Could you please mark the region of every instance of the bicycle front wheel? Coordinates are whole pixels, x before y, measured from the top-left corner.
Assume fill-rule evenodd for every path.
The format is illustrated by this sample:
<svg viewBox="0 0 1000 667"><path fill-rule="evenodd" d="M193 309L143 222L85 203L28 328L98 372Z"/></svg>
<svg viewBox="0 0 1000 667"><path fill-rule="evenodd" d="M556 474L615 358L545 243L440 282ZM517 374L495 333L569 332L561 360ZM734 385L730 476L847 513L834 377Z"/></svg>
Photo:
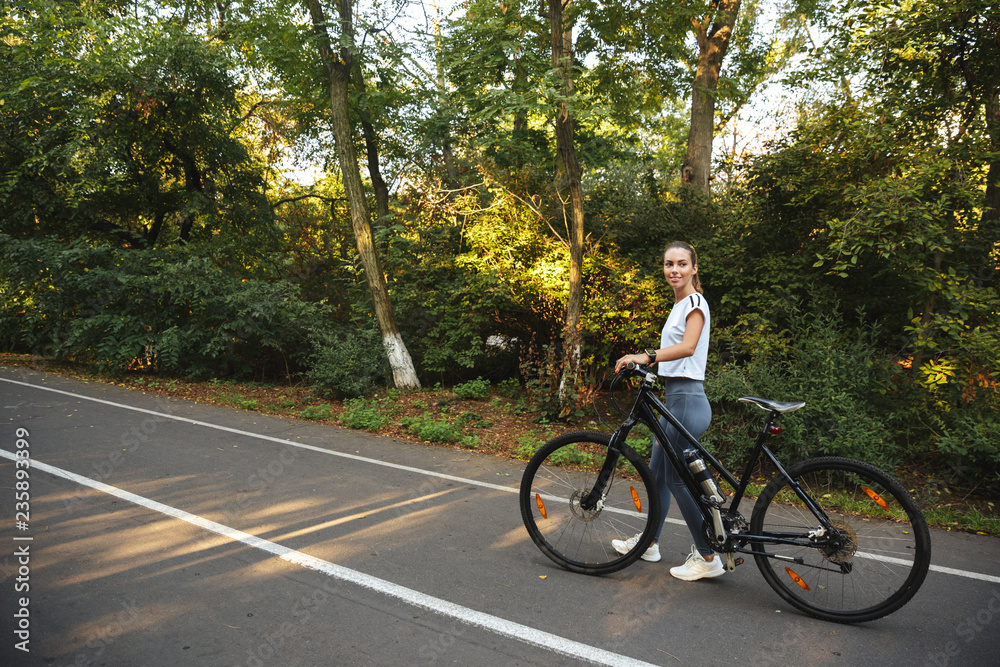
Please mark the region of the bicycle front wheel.
<svg viewBox="0 0 1000 667"><path fill-rule="evenodd" d="M750 534L787 541L783 543L752 542L756 563L769 585L791 605L818 618L838 622L860 622L876 619L894 612L910 600L922 584L930 564L930 539L927 525L916 503L895 479L870 464L838 457L823 457L797 463L770 482L759 497L751 519ZM789 477L819 506L833 525L833 535L829 534L790 486Z"/></svg>
<svg viewBox="0 0 1000 667"><path fill-rule="evenodd" d="M520 508L525 525L534 543L552 560L571 571L594 575L611 573L630 565L642 555L653 539L660 510L659 498L648 466L630 447L617 454L609 449L610 436L597 432L586 431L564 434L544 444L527 464L520 488ZM618 458L606 479L600 481L602 469L609 456ZM588 507L587 499L597 484L602 486L592 507ZM631 540L621 553L612 546L612 540Z"/></svg>

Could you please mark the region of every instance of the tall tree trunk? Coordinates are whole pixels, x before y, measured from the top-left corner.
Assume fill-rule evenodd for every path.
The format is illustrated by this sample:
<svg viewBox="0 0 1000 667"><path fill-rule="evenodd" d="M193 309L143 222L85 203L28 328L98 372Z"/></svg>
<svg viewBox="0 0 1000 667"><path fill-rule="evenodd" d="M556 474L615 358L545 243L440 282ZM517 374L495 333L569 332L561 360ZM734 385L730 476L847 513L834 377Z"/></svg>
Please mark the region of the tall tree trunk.
<svg viewBox="0 0 1000 667"><path fill-rule="evenodd" d="M371 113L365 98L366 84L360 67L355 67L354 72L354 79L357 90L361 93L362 101L356 110L361 121L363 135L365 143L368 169L375 195L378 220L384 221L388 218L389 212L388 204L389 200L388 187L381 174L379 163L379 156L377 136L374 130Z"/></svg>
<svg viewBox="0 0 1000 667"><path fill-rule="evenodd" d="M564 211L566 206L562 192L568 191L570 208L569 223L570 267L569 278L569 290L564 323L564 349L562 377L560 383L560 400L565 403L566 393L578 379L582 343L580 329L583 295L582 283L584 203L583 199L580 167L576 156L574 139L575 123L567 101L574 93L572 70L573 59L572 46L572 26L564 24L563 11L570 6L571 1L549 0L551 33L552 67L557 73L561 82L561 98L555 125L558 163L556 178L556 188Z"/></svg>
<svg viewBox="0 0 1000 667"><path fill-rule="evenodd" d="M986 95L985 114L987 132L990 138L990 145L992 157L987 170L984 204L979 225L982 234L992 234L992 239L994 243L1000 240L1000 197L1000 82L994 81L991 91ZM984 238L991 239L990 235Z"/></svg>
<svg viewBox="0 0 1000 667"><path fill-rule="evenodd" d="M437 130L438 138L445 167L445 182L447 187L452 190L457 190L459 186L458 173L450 138L450 125L444 116L449 107L447 88L442 58L443 50L443 36L441 26L441 11L437 0L432 0L433 18L435 73L435 80L437 91L437 108L434 113L438 116ZM456 222L464 222L465 215L456 214Z"/></svg>
<svg viewBox="0 0 1000 667"><path fill-rule="evenodd" d="M693 29L699 49L699 57L692 92L691 114L687 155L682 174L682 182L708 195L710 191L712 146L715 128L715 95L723 61L732 37L740 6L742 0L718 0L715 21L708 17L702 22L692 19Z"/></svg>
<svg viewBox="0 0 1000 667"><path fill-rule="evenodd" d="M165 138L164 145L182 164L185 176L185 191L188 196L189 209L193 208L193 200L202 197L204 192L203 180L194 155L191 151L184 147L188 142L182 141L180 146L175 145L171 140ZM193 211L189 211L183 218L179 236L180 241L185 243L189 242L196 216Z"/></svg>
<svg viewBox="0 0 1000 667"><path fill-rule="evenodd" d="M319 0L303 0L310 14L320 54L328 75L331 104L331 129L334 135L345 192L349 206L356 244L372 296L377 319L397 388L419 388L420 384L411 359L396 325L384 278L374 244L369 214L359 170L349 115L348 99L353 57L353 29L351 0L340 0L339 7L342 40L339 53L334 56L325 18Z"/></svg>

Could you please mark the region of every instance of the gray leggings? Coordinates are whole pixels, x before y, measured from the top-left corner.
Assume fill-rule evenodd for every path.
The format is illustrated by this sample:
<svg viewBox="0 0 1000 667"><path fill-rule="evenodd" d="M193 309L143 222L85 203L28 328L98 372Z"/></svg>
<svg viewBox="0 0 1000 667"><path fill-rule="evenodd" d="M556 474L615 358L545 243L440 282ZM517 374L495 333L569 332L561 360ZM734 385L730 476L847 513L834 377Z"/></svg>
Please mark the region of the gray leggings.
<svg viewBox="0 0 1000 667"><path fill-rule="evenodd" d="M659 492L661 505L661 516L655 539L658 543L671 500L671 494L675 498L690 531L696 548L703 556L713 553L706 540L702 530L703 519L695 500L674 469L657 439L652 449L650 467ZM667 378L664 404L692 436L698 439L707 429L711 420L711 408L701 381L679 378ZM668 438L668 443L683 462L683 451L691 447L684 438L666 419L661 417L659 421Z"/></svg>

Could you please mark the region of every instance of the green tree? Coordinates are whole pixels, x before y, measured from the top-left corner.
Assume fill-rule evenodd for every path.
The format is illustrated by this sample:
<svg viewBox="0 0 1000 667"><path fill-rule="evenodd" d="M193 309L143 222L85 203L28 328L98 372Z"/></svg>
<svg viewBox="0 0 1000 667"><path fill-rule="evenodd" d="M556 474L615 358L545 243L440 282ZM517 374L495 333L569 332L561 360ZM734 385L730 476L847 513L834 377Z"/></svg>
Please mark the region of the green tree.
<svg viewBox="0 0 1000 667"><path fill-rule="evenodd" d="M331 113L331 127L335 138L339 163L350 210L358 251L365 270L385 348L397 388L419 388L420 384L410 356L398 330L372 234L370 215L359 171L349 108L349 95L357 54L354 37L353 4L352 0L341 0L337 6L339 32L336 41L331 38L325 12L319 0L302 0L311 18L315 44L327 76Z"/></svg>
<svg viewBox="0 0 1000 667"><path fill-rule="evenodd" d="M823 102L803 107L795 130L749 168L744 209L749 221L734 239L743 252L759 246L747 259L756 260L754 280L741 279L734 265L727 275L747 290L755 289L757 275L786 291L762 289L755 297L763 317L775 322L777 314L768 310L767 296L780 307L783 296L807 296L815 309L863 310L882 325L881 346L901 363L894 390L900 442L910 438L919 452L930 443L959 471L971 461L995 471L1000 452L996 445L1000 422L992 415L1000 397L996 389L1000 335L995 323L1000 315L1000 230L997 217L997 95L1000 84L996 11L987 2L953 2L947 4L918 2L901 5L842 5L823 56L798 82L811 86ZM748 331L755 325L745 318Z"/></svg>
<svg viewBox="0 0 1000 667"><path fill-rule="evenodd" d="M53 234L72 237L90 233L138 248L220 234L255 239L253 245L266 246L273 237L273 222L263 188L262 167L242 132L247 113L244 83L233 75L239 70L225 46L190 33L171 21L137 21L127 16L101 17L88 7L80 9L41 2L4 15L6 54L14 66L0 74L4 102L0 115L5 147L2 155L5 184L0 193L0 212L9 231L21 235Z"/></svg>
<svg viewBox="0 0 1000 667"><path fill-rule="evenodd" d="M686 149L681 167L681 181L707 196L710 192L713 141L720 128L747 102L755 90L787 64L803 40L800 25L778 20L773 37L762 28L763 2L738 0L686 3L659 1L631 4L587 2L583 7L586 28L581 40L597 58L596 70L602 87L620 101L626 100L631 108L648 110L656 104L661 112L673 113L678 100L687 96ZM796 11L797 7L778 9L779 13Z"/></svg>
<svg viewBox="0 0 1000 667"><path fill-rule="evenodd" d="M846 276L863 260L883 262L886 269L906 277L914 365L923 370L926 379L948 377L945 367L964 366L971 348L965 341L996 330L988 324L996 315L996 285L1000 231L1000 105L1000 16L988 2L961 0L942 4L925 2L860 8L850 14L855 28L838 36L842 56L861 67L858 80L865 92L858 95L856 107L841 115L840 134L825 141L852 165L842 193L847 207L828 219L830 246L821 256L832 271ZM978 358L966 374L994 366L988 359Z"/></svg>

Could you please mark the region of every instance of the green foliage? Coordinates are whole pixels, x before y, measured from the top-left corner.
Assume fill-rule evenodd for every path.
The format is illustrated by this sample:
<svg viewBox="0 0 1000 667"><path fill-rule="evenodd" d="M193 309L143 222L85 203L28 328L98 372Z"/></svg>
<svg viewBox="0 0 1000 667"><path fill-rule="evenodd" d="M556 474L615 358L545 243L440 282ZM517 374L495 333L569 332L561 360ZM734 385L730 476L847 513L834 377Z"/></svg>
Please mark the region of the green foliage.
<svg viewBox="0 0 1000 667"><path fill-rule="evenodd" d="M955 462L956 472L967 473L990 468L996 470L1000 462L1000 421L995 408L986 414L981 408L969 406L966 410L948 420L950 424L937 442L939 451L948 456ZM963 462L967 467L962 469Z"/></svg>
<svg viewBox="0 0 1000 667"><path fill-rule="evenodd" d="M360 330L314 330L311 339L313 351L308 360L308 375L318 393L330 392L347 397L361 396L384 384L389 373L388 362L377 329L372 324Z"/></svg>
<svg viewBox="0 0 1000 667"><path fill-rule="evenodd" d="M331 419L331 406L327 404L317 406L308 406L299 414L302 418L310 420L317 420L319 421Z"/></svg>
<svg viewBox="0 0 1000 667"><path fill-rule="evenodd" d="M593 454L586 452L581 452L573 446L567 446L557 450L548 458L553 465L568 466L588 467L595 464L595 459Z"/></svg>
<svg viewBox="0 0 1000 667"><path fill-rule="evenodd" d="M428 442L455 443L463 441L463 435L461 429L443 420L436 419L426 411L423 415L416 417L404 417L401 422L404 427L423 441Z"/></svg>
<svg viewBox="0 0 1000 667"><path fill-rule="evenodd" d="M485 429L493 426L493 422L485 419L479 414L468 412L464 412L459 415L459 423L474 428Z"/></svg>
<svg viewBox="0 0 1000 667"><path fill-rule="evenodd" d="M509 398L515 398L520 388L520 382L515 378L506 378L497 385L497 391L502 397Z"/></svg>
<svg viewBox="0 0 1000 667"><path fill-rule="evenodd" d="M218 239L219 234L240 240L258 251L276 241L271 211L262 188L264 172L241 133L244 110L242 71L228 47L151 11L140 19L131 12L105 12L102 5L75 6L28 0L0 18L6 63L0 75L0 133L9 138L0 156L4 185L0 190L0 216L8 233L21 237L50 234L67 240L85 235L135 247L150 247L166 242Z"/></svg>
<svg viewBox="0 0 1000 667"><path fill-rule="evenodd" d="M807 406L781 421L784 433L776 445L789 461L820 455L836 455L861 459L891 470L902 458L893 434L897 416L892 413L893 377L898 368L884 357L874 342L877 325L842 328L838 313L805 314L793 312L789 329L779 331L765 325L749 331L737 329L720 333L745 361L741 364L727 364L713 371L705 383L710 401L726 406L724 410L717 410L705 441L730 462L739 461L749 451L748 426L760 420L747 417L752 407L739 408L734 399L744 395L759 396L776 400L804 400Z"/></svg>
<svg viewBox="0 0 1000 667"><path fill-rule="evenodd" d="M530 432L518 438L518 446L516 450L516 456L520 459L527 460L531 458L539 448L543 445L545 441L538 438L537 434L533 432Z"/></svg>
<svg viewBox="0 0 1000 667"><path fill-rule="evenodd" d="M5 297L0 308L0 344L3 348L74 359L117 371L150 367L158 371L195 377L222 374L289 373L306 355L308 333L323 321L324 309L300 300L296 286L286 282L267 282L222 266L229 260L192 249L125 251L104 245L90 245L82 241L66 245L53 241L19 241L0 235L0 287Z"/></svg>
<svg viewBox="0 0 1000 667"><path fill-rule="evenodd" d="M630 433L627 444L641 456L648 460L651 455L655 440L654 436L648 427L640 423L635 426Z"/></svg>
<svg viewBox="0 0 1000 667"><path fill-rule="evenodd" d="M481 400L487 398L490 392L490 381L480 378L453 386L453 390L460 398L468 400Z"/></svg>
<svg viewBox="0 0 1000 667"><path fill-rule="evenodd" d="M383 413L379 403L360 398L347 399L344 403L344 410L340 417L341 424L348 428L377 432L389 424L389 417Z"/></svg>
<svg viewBox="0 0 1000 667"><path fill-rule="evenodd" d="M529 164L539 156L548 154L550 140L544 126L552 111L538 92L546 87L551 60L546 50L549 46L548 26L541 20L535 8L529 8L523 0L514 0L513 5L501 5L489 0L475 0L450 25L442 45L441 62L447 70L449 83L457 92L440 114L453 113L462 130L457 138L476 152L485 154L504 167ZM449 118L436 116L423 136L437 140Z"/></svg>
<svg viewBox="0 0 1000 667"><path fill-rule="evenodd" d="M426 374L450 375L488 362L490 354L497 352L486 347L486 339L497 331L492 314L509 310L509 302L498 288L494 278L469 262L463 261L461 228L442 210L429 215L415 216L393 231L400 235L392 239L386 250L385 261L396 275L396 281L391 287L397 307L397 319L412 356Z"/></svg>

